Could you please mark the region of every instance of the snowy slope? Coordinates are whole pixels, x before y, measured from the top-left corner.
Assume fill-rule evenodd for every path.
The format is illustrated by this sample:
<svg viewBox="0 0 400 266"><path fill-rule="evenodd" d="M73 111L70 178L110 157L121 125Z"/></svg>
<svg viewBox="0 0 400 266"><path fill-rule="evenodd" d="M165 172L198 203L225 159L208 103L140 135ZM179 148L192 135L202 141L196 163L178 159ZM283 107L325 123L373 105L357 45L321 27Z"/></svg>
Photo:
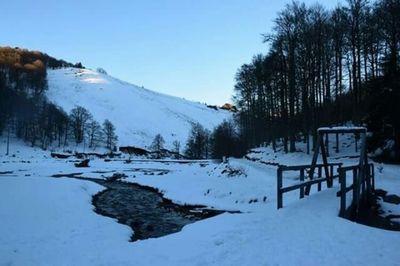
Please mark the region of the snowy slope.
<svg viewBox="0 0 400 266"><path fill-rule="evenodd" d="M91 112L96 120L101 123L107 118L115 124L120 146L129 145L147 148L150 145L155 135L159 133L164 137L166 148L171 148L174 140L179 140L183 146L185 142L192 124L198 122L207 128L211 130L225 119L229 118L231 115L228 111L211 109L202 104L188 101L183 99L154 92L87 69L64 68L66 69L48 70L48 77L49 88L47 94L48 98L68 112L77 105L83 106Z"/></svg>

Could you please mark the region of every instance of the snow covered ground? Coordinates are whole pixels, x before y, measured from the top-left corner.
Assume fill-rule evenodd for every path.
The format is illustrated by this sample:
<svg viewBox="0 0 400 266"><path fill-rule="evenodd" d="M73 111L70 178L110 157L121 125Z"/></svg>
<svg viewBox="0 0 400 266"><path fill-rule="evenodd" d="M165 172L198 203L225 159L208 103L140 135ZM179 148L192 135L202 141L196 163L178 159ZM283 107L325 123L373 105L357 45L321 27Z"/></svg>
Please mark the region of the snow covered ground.
<svg viewBox="0 0 400 266"><path fill-rule="evenodd" d="M230 159L228 165L211 162L195 162L183 164L175 162L134 161L128 164L121 161L106 162L100 159L92 160L90 168L76 169L70 161L53 159L45 152L14 143L11 156L4 156L4 143L0 142L0 172L9 172L0 176L0 265L362 265L400 265L400 232L387 231L360 225L338 217L339 201L335 194L338 188L336 181L332 189L327 189L300 200L297 193L284 194L284 209L276 210L276 167L243 159ZM90 196L103 189L99 185L86 181L63 178L49 178L51 174L81 172L83 176L108 177L112 171L123 172L128 175L126 180L159 188L168 198L181 203L197 203L220 209L238 210L242 213L231 214L227 213L186 226L181 232L159 238L129 242L130 228L111 219L94 213ZM377 164L376 186L400 195L400 166ZM256 155L265 161L273 158L278 163L281 157L285 164L295 164L309 162L309 156L299 152L294 155L271 154L268 147ZM169 170L167 174L159 175L139 169ZM238 175L228 175L234 170L238 170ZM293 181L291 177L286 177L285 182Z"/></svg>
<svg viewBox="0 0 400 266"><path fill-rule="evenodd" d="M172 148L173 141L178 140L184 145L193 123L199 123L211 130L225 119L229 119L231 115L229 111L212 109L203 104L193 102L159 93L121 81L112 77L87 69L64 68L55 70L48 70L48 81L49 87L47 93L48 98L68 112L77 105L83 106L90 111L95 119L101 123L108 118L116 127L116 132L119 138L118 146L135 146L145 148L150 146L155 135L161 134L165 140L165 148Z"/></svg>

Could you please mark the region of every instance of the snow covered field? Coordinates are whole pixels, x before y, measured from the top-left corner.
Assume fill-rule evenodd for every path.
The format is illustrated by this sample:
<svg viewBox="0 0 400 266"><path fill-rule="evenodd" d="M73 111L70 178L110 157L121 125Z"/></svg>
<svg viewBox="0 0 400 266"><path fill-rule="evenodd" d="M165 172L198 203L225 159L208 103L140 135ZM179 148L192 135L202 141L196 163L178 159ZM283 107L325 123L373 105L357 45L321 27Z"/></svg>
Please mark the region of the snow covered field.
<svg viewBox="0 0 400 266"><path fill-rule="evenodd" d="M133 146L146 148L150 146L155 135L161 134L165 140L165 147L171 150L173 141L178 140L183 146L186 142L189 132L193 123L199 123L211 130L225 119L232 117L230 112L223 110L215 110L207 107L206 105L159 93L121 81L112 77L87 69L64 68L55 70L48 70L48 79L49 87L46 93L49 99L68 112L77 105L82 106L89 110L97 121L101 123L107 118L116 126L116 133L119 138L119 146Z"/></svg>
<svg viewBox="0 0 400 266"><path fill-rule="evenodd" d="M276 210L276 167L243 159L230 159L228 165L211 162L196 162L185 164L174 162L134 161L128 164L121 161L105 162L99 159L91 160L91 168L76 169L71 161L51 159L48 153L15 143L11 156L0 155L0 218L0 265L361 265L400 265L400 232L387 231L360 225L338 217L339 201L335 194L338 188L337 181L332 189L327 189L298 201L298 193L284 194L284 209ZM181 232L159 238L129 242L130 228L111 219L94 213L90 196L103 189L99 185L86 181L63 178L49 178L51 174L81 172L82 176L103 177L110 175L111 171L124 172L128 176L126 181L153 186L164 192L166 197L181 203L197 203L220 209L242 211L235 214L224 214L186 226ZM400 166L377 164L376 186L400 195ZM281 158L286 163L296 164L309 161L310 157L302 153L293 155L271 154L266 147L263 152L256 155L266 161L273 157L276 163ZM170 171L162 176L137 169L162 169ZM239 175L228 175L231 170L239 170ZM285 177L287 182L293 182L292 177ZM4 151L4 143L0 143L0 150Z"/></svg>

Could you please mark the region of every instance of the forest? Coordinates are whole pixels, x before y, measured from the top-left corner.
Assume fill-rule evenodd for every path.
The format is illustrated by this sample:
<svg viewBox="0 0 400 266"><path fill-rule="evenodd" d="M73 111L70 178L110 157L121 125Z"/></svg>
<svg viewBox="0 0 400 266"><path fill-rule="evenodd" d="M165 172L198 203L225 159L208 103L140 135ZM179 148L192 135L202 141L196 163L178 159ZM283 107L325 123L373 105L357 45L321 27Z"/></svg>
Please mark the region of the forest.
<svg viewBox="0 0 400 266"><path fill-rule="evenodd" d="M400 28L400 0L379 0L372 3L366 0L347 0L344 5L329 9L319 4L308 6L299 2L291 2L275 17L273 31L262 35L268 48L268 53L255 55L250 63L242 65L237 72L233 99L239 110L236 116L242 138L248 148L268 143L274 146L281 141L286 152L296 152L296 141L303 141L307 143L307 153L313 148L317 127L348 124L367 126L371 133L368 140L370 152L383 147L384 152L381 156L390 161L400 161L400 83L399 68Z"/></svg>
<svg viewBox="0 0 400 266"><path fill-rule="evenodd" d="M81 144L94 149L101 144L110 150L114 148L117 138L113 124L107 120L102 125L95 121L89 111L78 105L68 114L59 107L48 101L45 92L48 88L47 79L47 69L66 67L84 68L81 63L74 64L59 60L40 52L17 48L3 47L0 50L0 136L6 134L7 138L7 155L9 150L10 136L15 136L27 142L32 146L38 146L46 150L51 144L60 147L65 147L72 143Z"/></svg>

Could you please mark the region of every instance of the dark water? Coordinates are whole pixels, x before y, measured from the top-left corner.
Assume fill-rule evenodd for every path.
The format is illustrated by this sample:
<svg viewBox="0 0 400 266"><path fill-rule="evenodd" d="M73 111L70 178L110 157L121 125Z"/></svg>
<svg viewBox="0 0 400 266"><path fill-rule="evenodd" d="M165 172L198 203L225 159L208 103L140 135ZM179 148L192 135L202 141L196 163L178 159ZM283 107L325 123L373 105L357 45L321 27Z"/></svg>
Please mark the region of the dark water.
<svg viewBox="0 0 400 266"><path fill-rule="evenodd" d="M378 228L394 231L400 231L400 223L391 219L396 219L400 217L400 214L393 214L385 212L380 205L380 199L387 203L391 203L386 200L387 191L380 189L375 190L375 194L369 203L361 203L359 211L357 215L353 213L353 217L349 219L361 224Z"/></svg>
<svg viewBox="0 0 400 266"><path fill-rule="evenodd" d="M134 232L131 238L132 241L143 239L159 237L178 232L186 225L220 214L224 211L207 209L203 206L185 205L176 204L164 198L162 194L153 188L125 182L118 180L107 180L92 178L78 177L79 173L66 175L62 174L52 176L55 177L67 177L91 181L107 188L93 196L92 202L95 207L96 213L117 219L119 223L125 224L131 227Z"/></svg>

